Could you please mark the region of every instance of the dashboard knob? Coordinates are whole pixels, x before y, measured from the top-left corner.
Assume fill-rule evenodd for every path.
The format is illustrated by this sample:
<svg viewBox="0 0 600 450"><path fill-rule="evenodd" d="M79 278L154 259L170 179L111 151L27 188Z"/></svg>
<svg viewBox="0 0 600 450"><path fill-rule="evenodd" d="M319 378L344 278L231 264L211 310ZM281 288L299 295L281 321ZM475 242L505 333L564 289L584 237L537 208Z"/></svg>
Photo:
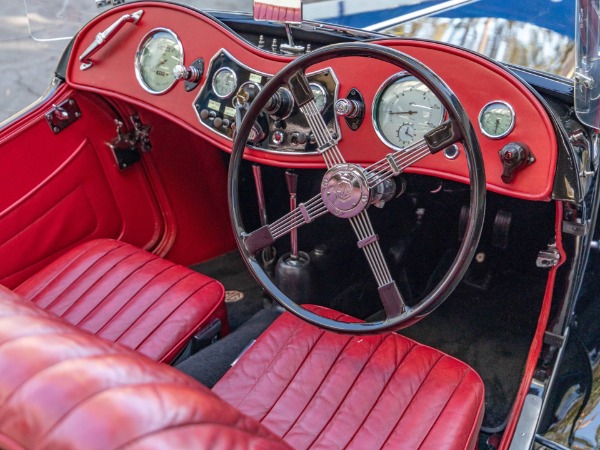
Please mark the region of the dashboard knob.
<svg viewBox="0 0 600 450"><path fill-rule="evenodd" d="M503 182L507 184L512 181L516 173L535 161L531 151L527 145L523 143L512 142L505 145L499 152L499 156L503 166L503 172L501 176Z"/></svg>
<svg viewBox="0 0 600 450"><path fill-rule="evenodd" d="M215 128L217 128L221 127L223 123L223 119L219 117L216 117L213 122Z"/></svg>
<svg viewBox="0 0 600 450"><path fill-rule="evenodd" d="M299 132L294 132L291 136L290 140L292 144L297 145L304 145L307 141L307 137L305 133Z"/></svg>
<svg viewBox="0 0 600 450"><path fill-rule="evenodd" d="M294 101L293 97L291 93L288 89L284 88L280 88L269 100L265 106L264 109L267 113L275 118L283 119L288 117L291 113L294 107Z"/></svg>
<svg viewBox="0 0 600 450"><path fill-rule="evenodd" d="M173 75L176 80L183 80L195 83L199 82L202 74L199 69L193 66L187 67L183 65L176 65L173 69Z"/></svg>
<svg viewBox="0 0 600 450"><path fill-rule="evenodd" d="M350 119L355 118L362 114L364 110L364 105L357 101L343 98L336 101L335 106L335 111L338 116L345 117Z"/></svg>

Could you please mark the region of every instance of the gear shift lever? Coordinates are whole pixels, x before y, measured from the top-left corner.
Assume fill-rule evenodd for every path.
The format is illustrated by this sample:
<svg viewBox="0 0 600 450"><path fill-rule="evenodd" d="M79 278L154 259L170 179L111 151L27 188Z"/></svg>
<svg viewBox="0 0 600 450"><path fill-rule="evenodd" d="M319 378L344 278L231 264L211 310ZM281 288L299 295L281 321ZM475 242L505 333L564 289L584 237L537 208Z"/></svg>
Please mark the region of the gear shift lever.
<svg viewBox="0 0 600 450"><path fill-rule="evenodd" d="M284 255L277 262L275 273L275 281L279 288L294 301L300 304L312 301L312 267L310 257L307 253L298 251L298 241L297 230L293 229L290 234L291 242L291 252ZM285 174L286 182L290 198L290 207L292 211L297 207L297 190L298 174L288 170Z"/></svg>

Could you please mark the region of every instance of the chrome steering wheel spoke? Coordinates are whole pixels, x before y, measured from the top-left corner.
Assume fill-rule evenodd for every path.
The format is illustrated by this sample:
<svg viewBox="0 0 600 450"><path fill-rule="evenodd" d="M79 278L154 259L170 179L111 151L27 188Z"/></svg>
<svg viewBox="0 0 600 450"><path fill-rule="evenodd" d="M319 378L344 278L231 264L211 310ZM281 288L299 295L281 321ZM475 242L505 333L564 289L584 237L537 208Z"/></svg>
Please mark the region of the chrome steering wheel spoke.
<svg viewBox="0 0 600 450"><path fill-rule="evenodd" d="M315 137L318 147L318 151L324 159L328 169L340 164L346 163L341 153L337 144L337 138L333 136L320 112L315 100L304 71L299 70L290 77L288 81L288 85L297 105L307 120L310 129Z"/></svg>
<svg viewBox="0 0 600 450"><path fill-rule="evenodd" d="M380 297L386 313L387 317L396 317L402 314L406 308L405 304L396 283L393 279L390 272L379 243L379 239L373 228L370 218L366 210L363 210L356 216L349 219L353 229L358 239L357 246L362 249L377 283Z"/></svg>
<svg viewBox="0 0 600 450"><path fill-rule="evenodd" d="M272 223L264 226L251 233L243 235L244 244L249 253L253 255L272 244L278 239L288 234L293 230L311 222L328 212L320 194L315 196L306 202L299 204L296 208Z"/></svg>

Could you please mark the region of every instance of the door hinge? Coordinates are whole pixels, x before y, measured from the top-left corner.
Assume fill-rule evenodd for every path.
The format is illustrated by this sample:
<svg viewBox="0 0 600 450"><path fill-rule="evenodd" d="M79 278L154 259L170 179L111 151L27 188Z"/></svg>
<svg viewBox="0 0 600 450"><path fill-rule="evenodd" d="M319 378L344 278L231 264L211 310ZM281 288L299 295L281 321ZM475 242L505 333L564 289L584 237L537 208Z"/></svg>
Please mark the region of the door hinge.
<svg viewBox="0 0 600 450"><path fill-rule="evenodd" d="M129 118L133 128L127 131L124 130L125 124L121 121L115 118L115 123L117 127L117 137L106 144L112 151L119 169L123 170L136 163L141 159L141 152L147 152L152 149L152 145L149 136L151 129L150 125L144 125L136 113Z"/></svg>

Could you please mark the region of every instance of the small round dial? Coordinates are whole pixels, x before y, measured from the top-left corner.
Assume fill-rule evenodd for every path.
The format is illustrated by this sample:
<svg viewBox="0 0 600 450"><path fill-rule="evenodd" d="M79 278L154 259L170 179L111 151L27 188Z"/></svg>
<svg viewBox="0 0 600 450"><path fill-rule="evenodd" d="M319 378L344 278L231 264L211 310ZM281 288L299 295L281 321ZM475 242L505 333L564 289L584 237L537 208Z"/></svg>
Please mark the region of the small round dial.
<svg viewBox="0 0 600 450"><path fill-rule="evenodd" d="M443 106L437 97L420 81L415 76L402 74L394 76L386 81L376 96L373 110L375 128L382 141L392 148L398 150L403 149L423 138L425 134L441 124L445 113Z"/></svg>
<svg viewBox="0 0 600 450"><path fill-rule="evenodd" d="M327 104L328 98L327 92L326 88L322 85L313 81L309 85L315 100L319 112L323 112Z"/></svg>
<svg viewBox="0 0 600 450"><path fill-rule="evenodd" d="M143 39L137 52L135 61L136 75L141 86L147 91L153 94L160 94L166 92L174 85L176 80L173 74L173 67L183 64L184 59L183 54L183 48L181 43L177 37L172 31L162 28L153 30Z"/></svg>
<svg viewBox="0 0 600 450"><path fill-rule="evenodd" d="M486 136L494 139L498 139L504 137L510 133L514 127L515 119L515 114L513 109L508 103L500 101L494 101L484 106L479 116L479 122L481 130Z"/></svg>
<svg viewBox="0 0 600 450"><path fill-rule="evenodd" d="M213 90L216 95L221 98L227 98L233 94L237 87L237 77L235 73L231 68L227 67L221 67L215 74L213 78L212 85Z"/></svg>

